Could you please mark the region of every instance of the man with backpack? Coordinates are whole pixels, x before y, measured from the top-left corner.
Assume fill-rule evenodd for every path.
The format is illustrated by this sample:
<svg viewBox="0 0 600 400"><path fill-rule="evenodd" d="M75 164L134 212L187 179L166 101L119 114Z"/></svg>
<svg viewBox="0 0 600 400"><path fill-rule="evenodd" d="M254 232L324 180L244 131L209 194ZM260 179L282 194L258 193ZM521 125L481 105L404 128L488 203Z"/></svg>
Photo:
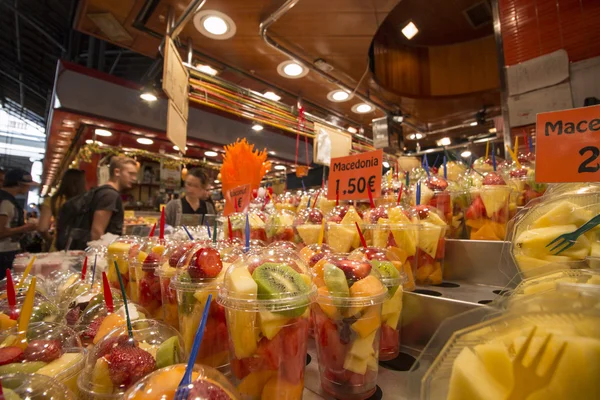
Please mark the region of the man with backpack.
<svg viewBox="0 0 600 400"><path fill-rule="evenodd" d="M135 160L122 156L116 156L111 159L109 167L109 181L105 184L67 201L60 210L57 221L56 244L57 249L84 250L89 240L97 240L106 233L121 235L124 221L124 210L120 193L131 188L137 179L138 168Z"/></svg>
<svg viewBox="0 0 600 400"><path fill-rule="evenodd" d="M6 268L11 268L16 255L21 251L20 241L24 234L33 231L37 230L37 223L25 223L25 217L23 208L17 201L15 196L20 195L26 195L29 191L31 187L38 184L32 180L31 174L21 169L11 169L6 172L2 189L0 192L0 280L5 277Z"/></svg>

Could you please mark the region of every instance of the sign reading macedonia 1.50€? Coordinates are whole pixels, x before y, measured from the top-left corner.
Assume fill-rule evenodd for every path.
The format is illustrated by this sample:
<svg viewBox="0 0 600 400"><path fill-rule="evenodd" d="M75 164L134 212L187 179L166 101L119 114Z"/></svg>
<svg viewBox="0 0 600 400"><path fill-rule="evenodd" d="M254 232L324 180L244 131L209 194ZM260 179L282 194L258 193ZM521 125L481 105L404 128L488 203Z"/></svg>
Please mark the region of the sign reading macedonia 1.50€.
<svg viewBox="0 0 600 400"><path fill-rule="evenodd" d="M335 200L337 194L340 200L361 200L368 199L368 187L370 187L372 194L374 198L379 197L381 192L383 150L376 151L331 159L329 175L328 192L328 199Z"/></svg>
<svg viewBox="0 0 600 400"><path fill-rule="evenodd" d="M536 181L548 183L563 182L600 182L600 105L554 112L542 113L537 115L536 137Z"/></svg>

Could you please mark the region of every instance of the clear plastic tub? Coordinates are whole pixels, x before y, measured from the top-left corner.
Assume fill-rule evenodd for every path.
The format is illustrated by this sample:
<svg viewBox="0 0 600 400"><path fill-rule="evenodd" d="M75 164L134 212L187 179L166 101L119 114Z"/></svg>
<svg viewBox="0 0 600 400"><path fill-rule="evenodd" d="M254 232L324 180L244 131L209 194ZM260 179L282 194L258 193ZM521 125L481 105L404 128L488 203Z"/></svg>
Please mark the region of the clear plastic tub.
<svg viewBox="0 0 600 400"><path fill-rule="evenodd" d="M266 249L266 250L249 254L232 265L225 274L223 287L219 292L218 302L225 307L229 334L232 374L242 397L262 392L264 397L265 391L276 398L297 399L301 399L304 388L304 372L308 334L309 305L313 301L315 288L312 283L308 268L295 253L282 249Z"/></svg>
<svg viewBox="0 0 600 400"><path fill-rule="evenodd" d="M161 400L172 399L185 372L186 368L186 364L176 364L156 371L140 380L125 393L124 400ZM222 373L215 369L208 366L195 364L193 369L191 383L192 386L186 400L203 399L236 400L241 399L236 390ZM275 399L280 397L276 396L270 398Z"/></svg>
<svg viewBox="0 0 600 400"><path fill-rule="evenodd" d="M78 385L80 392L80 399L122 399L125 392L138 381L158 369L187 361L181 336L175 329L158 321L145 319L132 322L133 342L129 339L126 326L121 326L113 330L94 346L87 359L83 370L78 380Z"/></svg>
<svg viewBox="0 0 600 400"><path fill-rule="evenodd" d="M40 374L18 373L1 374L0 377L5 400L12 400L26 399L35 400L76 400L77 398L74 393L69 390L65 385L52 378Z"/></svg>

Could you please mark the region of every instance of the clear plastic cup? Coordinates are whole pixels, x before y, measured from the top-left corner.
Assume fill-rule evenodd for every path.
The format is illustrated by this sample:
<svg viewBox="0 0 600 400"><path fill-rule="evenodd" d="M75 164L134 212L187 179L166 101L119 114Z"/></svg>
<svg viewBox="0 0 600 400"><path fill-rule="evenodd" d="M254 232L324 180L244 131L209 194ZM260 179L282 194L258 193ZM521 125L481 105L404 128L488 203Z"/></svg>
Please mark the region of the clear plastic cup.
<svg viewBox="0 0 600 400"><path fill-rule="evenodd" d="M266 249L266 250L249 254L232 265L225 274L223 287L219 292L219 303L225 307L230 344L231 368L238 390L243 398L255 398L257 393L262 393L262 398L272 398L301 399L304 386L304 372L308 333L309 305L313 301L315 289L307 267L296 253L283 249Z"/></svg>
<svg viewBox="0 0 600 400"><path fill-rule="evenodd" d="M179 261L176 274L171 280L171 287L175 290L177 297L179 321L179 328L184 340L186 351L190 353L195 335L202 318L204 308L208 297L211 293L215 300L211 303L202 343L197 356L196 362L224 370L229 364L228 337L224 308L216 302L219 287L223 280L224 273L228 266L241 255L241 250L234 248L223 248L223 253L217 248L196 243Z"/></svg>
<svg viewBox="0 0 600 400"><path fill-rule="evenodd" d="M362 214L353 206L342 205L344 206L336 206L325 218L326 222L325 241L335 252L342 253L347 253L356 248L360 247L360 239L355 224L358 223L360 227L364 224Z"/></svg>
<svg viewBox="0 0 600 400"><path fill-rule="evenodd" d="M130 274L129 262L130 260L130 251L136 251L139 247L139 238L131 236L122 236L114 241L108 246L106 255L107 259L107 275L110 285L116 289L120 289L118 277L114 266L116 261L122 277L126 292L127 298L136 302L137 290L133 290L132 287L135 289L134 283L130 284L131 280L135 279L135 274Z"/></svg>
<svg viewBox="0 0 600 400"><path fill-rule="evenodd" d="M37 277L36 282L36 292L48 298L52 297L48 292L48 281L43 277ZM16 295L25 295L28 289L32 279L34 275L30 274L27 278L25 283L18 289L15 287ZM6 300L7 296L7 279L5 278L0 281L0 301ZM18 284L22 278L22 274L12 271L13 282L15 286Z"/></svg>
<svg viewBox="0 0 600 400"><path fill-rule="evenodd" d="M452 217L448 224L448 237L455 239L468 239L468 233L465 214L470 204L470 192L466 190L454 190L450 192L452 208Z"/></svg>
<svg viewBox="0 0 600 400"><path fill-rule="evenodd" d="M266 239L267 243L278 241L287 241L296 242L295 237L294 225L295 213L288 210L281 210L269 215L266 225Z"/></svg>
<svg viewBox="0 0 600 400"><path fill-rule="evenodd" d="M413 273L417 284L434 285L442 284L443 278L443 269L445 254L445 239L446 231L448 227L445 223L439 211L433 207L424 205L420 205L412 208L409 212L414 223L419 225L416 243L416 253L410 261L413 267Z"/></svg>
<svg viewBox="0 0 600 400"><path fill-rule="evenodd" d="M506 227L509 217L509 204L512 191L511 187L506 185L484 185L480 188L470 190L470 204L465 213L465 217L468 234L468 238L472 240L479 240L502 241L506 235Z"/></svg>
<svg viewBox="0 0 600 400"><path fill-rule="evenodd" d="M319 286L316 302L312 304L312 316L315 326L315 336L319 365L321 385L323 390L332 397L340 399L366 399L375 392L377 378L382 305L387 295L387 290L381 281L379 273L368 262L349 259L345 256L332 256L324 259L318 263L314 270L315 283Z"/></svg>
<svg viewBox="0 0 600 400"><path fill-rule="evenodd" d="M38 323L30 323L27 332L19 332L16 327L0 335L0 353L5 361L0 368L0 374L11 373L34 373L48 376L64 384L76 394L77 390L76 382L85 360L86 352L74 331L65 325L49 322L42 322Z"/></svg>
<svg viewBox="0 0 600 400"><path fill-rule="evenodd" d="M30 319L31 322L55 322L59 323L63 322L64 315L64 311L60 310L57 305L49 300L37 291L34 296L34 304L31 318ZM14 327L20 314L23 303L25 299L25 295L16 296L16 306L12 311L7 300L0 302L0 331L4 331Z"/></svg>
<svg viewBox="0 0 600 400"><path fill-rule="evenodd" d="M442 177L433 175L430 177L426 178L421 181L421 195L420 204L430 206L437 209L445 222L448 224L452 221L452 209L451 194L448 188L448 182Z"/></svg>
<svg viewBox="0 0 600 400"><path fill-rule="evenodd" d="M56 380L46 376L38 374L22 373L14 373L10 374L1 374L0 378L5 399L10 400L24 399L41 400L76 400L77 398L73 392L68 389L65 385Z"/></svg>
<svg viewBox="0 0 600 400"><path fill-rule="evenodd" d="M125 392L137 382L158 369L187 361L181 336L175 329L159 321L145 319L132 322L133 343L129 337L126 325L114 329L93 347L87 359L78 381L80 399L122 399Z"/></svg>
<svg viewBox="0 0 600 400"><path fill-rule="evenodd" d="M298 212L294 221L294 241L300 246L306 246L316 244L318 240L322 226L322 221L324 217L322 211L315 207L308 208L303 208Z"/></svg>
<svg viewBox="0 0 600 400"><path fill-rule="evenodd" d="M162 368L145 377L139 381L126 392L123 398L125 400L159 400L172 399L185 372L186 368L186 364L178 364ZM191 388L186 400L203 399L237 400L241 398L236 390L224 375L214 368L208 366L195 364L193 368L191 379Z"/></svg>

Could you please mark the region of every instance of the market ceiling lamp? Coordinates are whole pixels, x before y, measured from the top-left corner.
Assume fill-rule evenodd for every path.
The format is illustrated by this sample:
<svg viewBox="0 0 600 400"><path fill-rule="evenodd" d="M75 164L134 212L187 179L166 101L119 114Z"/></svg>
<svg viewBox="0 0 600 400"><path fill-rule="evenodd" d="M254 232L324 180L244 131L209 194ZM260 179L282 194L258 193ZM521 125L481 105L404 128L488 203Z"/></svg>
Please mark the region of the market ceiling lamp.
<svg viewBox="0 0 600 400"><path fill-rule="evenodd" d="M213 10L204 10L195 14L193 21L195 28L204 35L212 39L221 40L229 39L235 35L236 31L236 26L233 20L227 15L219 11Z"/></svg>
<svg viewBox="0 0 600 400"><path fill-rule="evenodd" d="M471 151L467 150L466 150L461 153L461 157L466 158L470 157L472 155Z"/></svg>
<svg viewBox="0 0 600 400"><path fill-rule="evenodd" d="M158 100L157 92L154 86L150 84L148 84L141 89L140 98L145 101L150 102L154 102Z"/></svg>
<svg viewBox="0 0 600 400"><path fill-rule="evenodd" d="M411 140L419 140L423 138L425 136L421 133L416 133L408 135L408 139Z"/></svg>
<svg viewBox="0 0 600 400"><path fill-rule="evenodd" d="M451 140L449 137L445 137L437 141L436 142L437 146L448 146L451 144Z"/></svg>
<svg viewBox="0 0 600 400"><path fill-rule="evenodd" d="M103 129L97 128L99 129L95 129L95 135L99 136L108 137L112 136L112 134L109 130Z"/></svg>
<svg viewBox="0 0 600 400"><path fill-rule="evenodd" d="M374 108L370 105L366 103L357 103L359 104L355 104L352 108L352 111L359 114L363 114L371 112Z"/></svg>
<svg viewBox="0 0 600 400"><path fill-rule="evenodd" d="M355 134L359 131L356 128L352 127L348 127L347 131L353 134Z"/></svg>
<svg viewBox="0 0 600 400"><path fill-rule="evenodd" d="M474 121L469 124L471 126L477 126L478 125L477 121Z"/></svg>
<svg viewBox="0 0 600 400"><path fill-rule="evenodd" d="M173 145L173 149L176 151L179 151L179 147L175 145L174 147ZM185 148L186 152L188 149L188 148L186 145Z"/></svg>
<svg viewBox="0 0 600 400"><path fill-rule="evenodd" d="M335 90L328 93L327 96L328 100L335 102L344 102L352 98L351 94L344 90L339 89L341 90Z"/></svg>
<svg viewBox="0 0 600 400"><path fill-rule="evenodd" d="M303 77L308 74L309 70L298 63L292 60L288 60L283 62L278 65L277 70L280 75L287 78L292 79L298 79Z"/></svg>
<svg viewBox="0 0 600 400"><path fill-rule="evenodd" d="M275 93L271 91L266 91L268 92L263 93L263 96L268 99L275 101L279 101L281 98L281 96L280 96Z"/></svg>
<svg viewBox="0 0 600 400"><path fill-rule="evenodd" d="M276 170L286 170L286 166L282 165L275 165L274 168Z"/></svg>
<svg viewBox="0 0 600 400"><path fill-rule="evenodd" d="M262 125L258 124L253 124L252 126L252 130L256 131L258 132L263 130L264 129Z"/></svg>
<svg viewBox="0 0 600 400"><path fill-rule="evenodd" d="M144 145L150 145L154 143L152 139L146 138L140 138L136 139L137 142Z"/></svg>
<svg viewBox="0 0 600 400"><path fill-rule="evenodd" d="M214 151L205 151L204 155L210 157L214 157L218 156L218 153Z"/></svg>
<svg viewBox="0 0 600 400"><path fill-rule="evenodd" d="M404 27L402 30L403 35L409 40L413 38L419 31L416 25L411 21L409 21Z"/></svg>
<svg viewBox="0 0 600 400"><path fill-rule="evenodd" d="M385 160L382 164L384 168L390 168L390 166L389 162L386 161Z"/></svg>
<svg viewBox="0 0 600 400"><path fill-rule="evenodd" d="M213 76L217 75L219 71L216 69L208 65L204 64L198 64L196 67L198 70L208 75Z"/></svg>
<svg viewBox="0 0 600 400"><path fill-rule="evenodd" d="M105 144L99 141L96 141L89 139L84 142L87 144L95 144L99 146L101 146Z"/></svg>

